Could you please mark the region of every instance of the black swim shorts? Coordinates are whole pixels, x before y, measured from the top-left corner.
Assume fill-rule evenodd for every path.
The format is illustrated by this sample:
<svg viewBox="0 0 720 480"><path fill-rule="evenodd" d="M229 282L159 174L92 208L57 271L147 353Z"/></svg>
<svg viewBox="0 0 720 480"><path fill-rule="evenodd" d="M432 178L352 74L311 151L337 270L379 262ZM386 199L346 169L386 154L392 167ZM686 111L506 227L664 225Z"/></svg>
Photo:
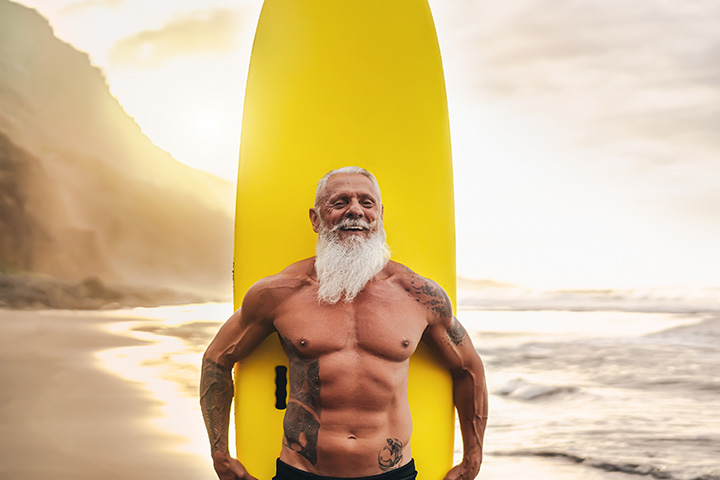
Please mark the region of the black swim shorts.
<svg viewBox="0 0 720 480"><path fill-rule="evenodd" d="M277 462L277 472L273 480L415 480L417 475L415 468L414 460L399 468L385 473L376 475L363 477L341 478L322 476L317 475L298 469L287 464L278 459Z"/></svg>

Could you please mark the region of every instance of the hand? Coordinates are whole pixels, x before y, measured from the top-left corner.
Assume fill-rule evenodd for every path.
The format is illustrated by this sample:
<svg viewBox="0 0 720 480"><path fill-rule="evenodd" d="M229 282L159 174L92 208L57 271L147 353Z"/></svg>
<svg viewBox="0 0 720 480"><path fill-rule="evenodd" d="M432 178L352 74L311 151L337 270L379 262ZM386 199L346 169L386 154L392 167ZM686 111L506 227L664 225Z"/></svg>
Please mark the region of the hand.
<svg viewBox="0 0 720 480"><path fill-rule="evenodd" d="M453 467L445 476L444 480L473 480L478 476L479 472L480 463L472 462L472 463L465 460L461 463Z"/></svg>
<svg viewBox="0 0 720 480"><path fill-rule="evenodd" d="M220 480L257 480L257 478L249 474L243 465L236 459L232 458L229 454L219 455L214 454L213 459L214 467L219 479Z"/></svg>

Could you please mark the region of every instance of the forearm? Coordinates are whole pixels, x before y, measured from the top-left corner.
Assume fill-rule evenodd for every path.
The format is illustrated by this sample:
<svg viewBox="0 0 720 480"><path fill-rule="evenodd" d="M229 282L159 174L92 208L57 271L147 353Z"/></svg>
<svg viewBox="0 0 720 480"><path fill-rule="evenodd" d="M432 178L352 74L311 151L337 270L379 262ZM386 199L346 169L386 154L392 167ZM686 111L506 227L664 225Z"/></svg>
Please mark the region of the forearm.
<svg viewBox="0 0 720 480"><path fill-rule="evenodd" d="M229 454L228 445L228 433L233 392L232 369L222 365L209 358L204 358L203 361L200 385L200 400L201 408L209 438L211 448L211 452L214 458L218 454L225 455Z"/></svg>
<svg viewBox="0 0 720 480"><path fill-rule="evenodd" d="M483 366L481 361L478 357L472 364L453 374L453 387L454 401L457 409L463 442L463 461L474 470L476 475L479 470L482 460L483 438L487 422L488 410L488 398Z"/></svg>

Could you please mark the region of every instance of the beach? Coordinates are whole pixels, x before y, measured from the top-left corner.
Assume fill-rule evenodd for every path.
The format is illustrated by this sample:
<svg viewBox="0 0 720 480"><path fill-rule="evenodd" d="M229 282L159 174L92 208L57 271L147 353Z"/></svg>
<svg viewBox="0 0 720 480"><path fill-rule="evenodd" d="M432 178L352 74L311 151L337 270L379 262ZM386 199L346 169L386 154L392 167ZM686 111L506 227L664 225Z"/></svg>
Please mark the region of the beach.
<svg viewBox="0 0 720 480"><path fill-rule="evenodd" d="M713 347L719 319L711 315L671 315L611 312L499 312L471 310L459 312L486 364L491 407L481 479L576 480L626 480L640 477L664 479L717 479L717 409L718 385L711 372L718 359ZM215 479L196 395L202 352L231 308L229 304L198 305L99 311L34 310L30 311L0 310L0 383L0 477L6 480L161 479ZM668 354L679 365L671 372L661 364ZM656 378L648 375L649 364L660 368ZM637 364L617 369L633 357Z"/></svg>
<svg viewBox="0 0 720 480"><path fill-rule="evenodd" d="M114 349L136 347L143 344L141 340L111 333L109 326L122 320L102 312L0 310L0 381L3 386L0 392L0 477L6 480L165 479L213 479L211 465L203 457L182 450L185 439L175 433L157 427L153 421L162 415L162 403L142 383L130 381L108 371L101 364L97 354Z"/></svg>

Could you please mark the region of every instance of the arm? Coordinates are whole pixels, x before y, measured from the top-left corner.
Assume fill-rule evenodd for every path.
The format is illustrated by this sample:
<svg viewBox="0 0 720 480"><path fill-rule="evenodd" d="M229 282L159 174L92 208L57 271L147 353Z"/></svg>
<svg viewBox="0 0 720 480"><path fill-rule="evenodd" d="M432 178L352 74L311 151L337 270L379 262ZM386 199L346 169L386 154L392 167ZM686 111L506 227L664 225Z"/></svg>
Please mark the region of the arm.
<svg viewBox="0 0 720 480"><path fill-rule="evenodd" d="M245 297L242 308L235 312L221 328L207 349L203 358L200 386L200 403L209 438L214 466L220 480L233 480L240 479L255 480L236 459L231 458L228 447L229 416L234 392L232 376L232 370L235 363L244 359L274 330L271 316L268 312L270 305L262 292L262 287L253 287Z"/></svg>
<svg viewBox="0 0 720 480"><path fill-rule="evenodd" d="M437 354L452 374L454 404L457 408L463 442L463 459L461 463L452 468L445 478L447 480L472 480L478 475L482 459L483 438L488 416L488 398L483 365L465 329L453 315L449 299L443 290L432 282L427 283L433 287L434 301L427 304L435 306L430 310L431 316L429 325L425 332L423 339Z"/></svg>

